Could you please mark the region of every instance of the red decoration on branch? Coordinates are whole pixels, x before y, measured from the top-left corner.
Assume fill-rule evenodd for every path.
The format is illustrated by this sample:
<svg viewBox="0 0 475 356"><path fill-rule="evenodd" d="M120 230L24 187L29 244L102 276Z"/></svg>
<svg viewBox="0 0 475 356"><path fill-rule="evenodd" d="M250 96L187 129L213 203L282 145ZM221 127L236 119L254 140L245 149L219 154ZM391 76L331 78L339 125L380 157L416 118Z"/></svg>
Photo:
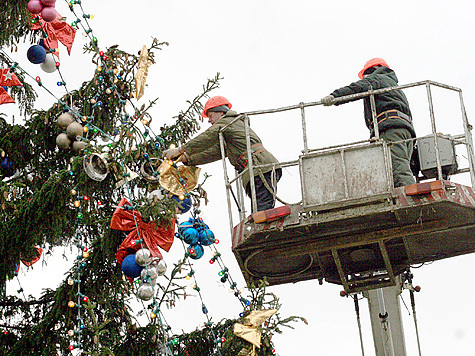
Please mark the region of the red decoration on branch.
<svg viewBox="0 0 475 356"><path fill-rule="evenodd" d="M29 267L38 261L41 257L43 250L43 249L39 247L35 247L36 253L35 251L35 255L31 260L27 260L21 259L21 261L25 266Z"/></svg>
<svg viewBox="0 0 475 356"><path fill-rule="evenodd" d="M3 87L5 86L9 87L10 86L23 86L23 85L19 80L17 76L12 72L11 72L9 68L4 68L6 69L0 69L0 104L12 103L16 102L13 99L6 91Z"/></svg>
<svg viewBox="0 0 475 356"><path fill-rule="evenodd" d="M5 90L4 88L0 87L0 105L2 104L13 103L15 102Z"/></svg>
<svg viewBox="0 0 475 356"><path fill-rule="evenodd" d="M45 22L39 15L39 20L32 24L32 30L37 30L42 28L46 32L47 36L46 38L43 38L44 45L50 49L58 49L58 40L66 47L69 55L73 44L76 32L74 28L64 21L62 21L63 17L58 13L58 14L55 20L51 22ZM55 55L59 57L58 51L55 51Z"/></svg>
<svg viewBox="0 0 475 356"><path fill-rule="evenodd" d="M157 257L163 259L158 246L168 252L173 243L175 227L175 219L173 219L171 224L167 227L163 226L157 226L156 222L145 223L142 219L139 212L125 209L120 207L127 205L130 206L129 202L126 198L122 198L117 208L114 212L112 216L110 227L112 229L123 231L130 231L130 232L120 246L116 255L117 261L121 264L124 258L129 254L127 250L132 249L136 251L141 248L141 244L134 243L137 240L142 239L145 245L150 251L152 257Z"/></svg>

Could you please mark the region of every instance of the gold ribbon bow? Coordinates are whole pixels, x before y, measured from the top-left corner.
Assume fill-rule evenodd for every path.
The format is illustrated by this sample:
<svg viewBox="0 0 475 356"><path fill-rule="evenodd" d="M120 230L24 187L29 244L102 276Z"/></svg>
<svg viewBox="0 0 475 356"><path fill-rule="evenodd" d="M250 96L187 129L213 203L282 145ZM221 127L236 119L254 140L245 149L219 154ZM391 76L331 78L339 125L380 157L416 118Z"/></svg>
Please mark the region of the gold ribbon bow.
<svg viewBox="0 0 475 356"><path fill-rule="evenodd" d="M261 332L257 329L265 320L269 318L277 312L277 309L266 309L262 310L257 310L251 311L248 316L243 319L243 324L238 323L234 324L233 333L237 336L251 343L252 345L251 349L244 348L240 351L239 355L256 356L255 347L260 348L261 344Z"/></svg>
<svg viewBox="0 0 475 356"><path fill-rule="evenodd" d="M141 51L138 63L138 70L135 76L136 90L136 96L138 101L143 95L145 90L147 75L148 77L148 69L152 63L148 58L148 48L144 45Z"/></svg>

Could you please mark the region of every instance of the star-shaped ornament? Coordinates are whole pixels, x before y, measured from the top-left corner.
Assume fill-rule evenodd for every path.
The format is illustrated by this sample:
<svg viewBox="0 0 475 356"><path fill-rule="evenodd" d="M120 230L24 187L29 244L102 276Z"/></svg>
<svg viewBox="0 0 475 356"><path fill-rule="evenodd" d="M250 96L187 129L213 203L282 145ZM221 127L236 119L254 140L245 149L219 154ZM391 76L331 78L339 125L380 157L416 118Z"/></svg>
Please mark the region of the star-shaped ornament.
<svg viewBox="0 0 475 356"><path fill-rule="evenodd" d="M13 80L12 77L13 73L9 70L8 71L3 74L3 75L5 78L4 80L6 81Z"/></svg>

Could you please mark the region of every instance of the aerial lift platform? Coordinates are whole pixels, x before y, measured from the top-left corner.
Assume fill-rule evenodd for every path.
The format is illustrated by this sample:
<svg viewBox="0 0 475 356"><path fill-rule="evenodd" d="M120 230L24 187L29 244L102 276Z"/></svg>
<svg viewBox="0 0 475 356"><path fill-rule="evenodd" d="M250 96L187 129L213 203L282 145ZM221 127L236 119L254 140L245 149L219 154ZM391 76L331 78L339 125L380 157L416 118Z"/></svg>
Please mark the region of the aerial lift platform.
<svg viewBox="0 0 475 356"><path fill-rule="evenodd" d="M298 109L301 113L304 148L297 160L280 163L281 167L299 166L302 201L257 213L253 178L250 182L253 203L250 216L246 214L240 180L243 172L230 181L223 158L233 251L246 281L252 283L265 278L270 285L275 285L313 279L341 285L346 296L362 292L369 302L376 352L378 356L406 355L398 298L404 282L400 277L413 265L475 252L475 170L471 126L468 122L460 89L429 80L406 85L376 90L341 98L335 100L355 99L369 96L372 108L375 136L373 140L317 149L308 149L304 108L321 104L321 102L305 103L277 109L246 113L245 122L248 130L250 116ZM425 85L429 106L431 134L413 139L418 147L418 159L422 175L417 176L417 184L393 188L390 149L387 142L379 139L374 98L378 93ZM458 134L437 134L431 91L432 86L459 93L463 132ZM469 167L458 167L455 148L458 144L465 147ZM450 181L448 176L469 172L472 187ZM235 225L232 218L233 200L238 209L240 221ZM253 177L252 157L248 139L249 174ZM224 158L224 137L220 133L221 151ZM388 309L392 318L386 319ZM392 328L388 327L390 319Z"/></svg>

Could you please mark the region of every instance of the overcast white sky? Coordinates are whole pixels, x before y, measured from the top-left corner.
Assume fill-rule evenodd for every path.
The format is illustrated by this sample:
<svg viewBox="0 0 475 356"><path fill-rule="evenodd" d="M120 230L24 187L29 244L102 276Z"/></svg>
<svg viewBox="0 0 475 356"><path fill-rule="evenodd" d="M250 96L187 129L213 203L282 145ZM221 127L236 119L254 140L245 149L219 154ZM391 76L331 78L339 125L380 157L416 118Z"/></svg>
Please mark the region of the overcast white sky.
<svg viewBox="0 0 475 356"><path fill-rule="evenodd" d="M82 7L96 17L90 23L102 49L115 43L128 52L137 52L154 37L171 44L156 55L158 63L150 68L146 94L139 104L159 96L158 104L152 110L155 129L165 122L170 123L179 110L186 108L185 100L193 98L207 79L219 72L224 78L215 94L227 96L238 112L273 108L317 100L338 88L358 79L357 74L367 59L382 56L395 71L401 84L429 79L462 88L469 119L473 122L475 89L474 74L475 52L473 48L473 2L455 0L451 2L437 0L401 1L295 1L139 0L92 1L82 0ZM468 354L475 346L475 307L472 301L474 289L470 279L475 263L475 256L467 255L437 262L415 270L415 283L423 286L416 298L422 355ZM361 354L353 300L339 297L340 286L307 282L268 288L282 299L282 315L299 315L307 318L309 325L300 324L274 339L277 352L282 356L340 355L346 353ZM315 148L367 139L369 133L364 125L361 101L338 107L312 109L308 111L309 147ZM299 112L255 117L251 123L267 147L280 161L296 159L302 147ZM219 161L202 169L213 175L206 184L211 202L203 211L203 218L221 241L218 247L235 280L243 287L243 278L232 254L221 165ZM196 277L201 285L206 304L214 321L240 313L240 303L220 285L217 266L209 266L209 253L195 263ZM94 67L82 52L83 35L79 30L70 58L61 46L61 67L69 88L73 89L92 76ZM462 133L457 95L434 90L435 110L439 131L450 134ZM189 298L165 314L176 332L193 329L205 321L197 298ZM417 134L421 136L429 133L427 104L424 88L406 90L413 112ZM287 202L300 201L299 175L289 169L279 185L279 191ZM58 90L55 84L58 79L54 74L47 74L27 61L25 53L18 52L12 56L34 76L39 74L52 90ZM408 355L417 355L417 347L412 316L403 309ZM374 355L366 301L361 301L365 355ZM42 273L39 264L31 271L21 273L20 278L26 293L37 293L40 287L32 282ZM170 265L181 253L181 244L176 244L165 259ZM73 18L65 2L58 1L57 10L71 22ZM38 106L49 107L52 99L42 93ZM66 271L55 271L50 267L46 272L57 279ZM13 104L0 106L1 111L15 112ZM453 177L454 181L469 184L467 177ZM13 294L17 287L14 280L9 287ZM404 292L403 299L410 306L409 296Z"/></svg>

